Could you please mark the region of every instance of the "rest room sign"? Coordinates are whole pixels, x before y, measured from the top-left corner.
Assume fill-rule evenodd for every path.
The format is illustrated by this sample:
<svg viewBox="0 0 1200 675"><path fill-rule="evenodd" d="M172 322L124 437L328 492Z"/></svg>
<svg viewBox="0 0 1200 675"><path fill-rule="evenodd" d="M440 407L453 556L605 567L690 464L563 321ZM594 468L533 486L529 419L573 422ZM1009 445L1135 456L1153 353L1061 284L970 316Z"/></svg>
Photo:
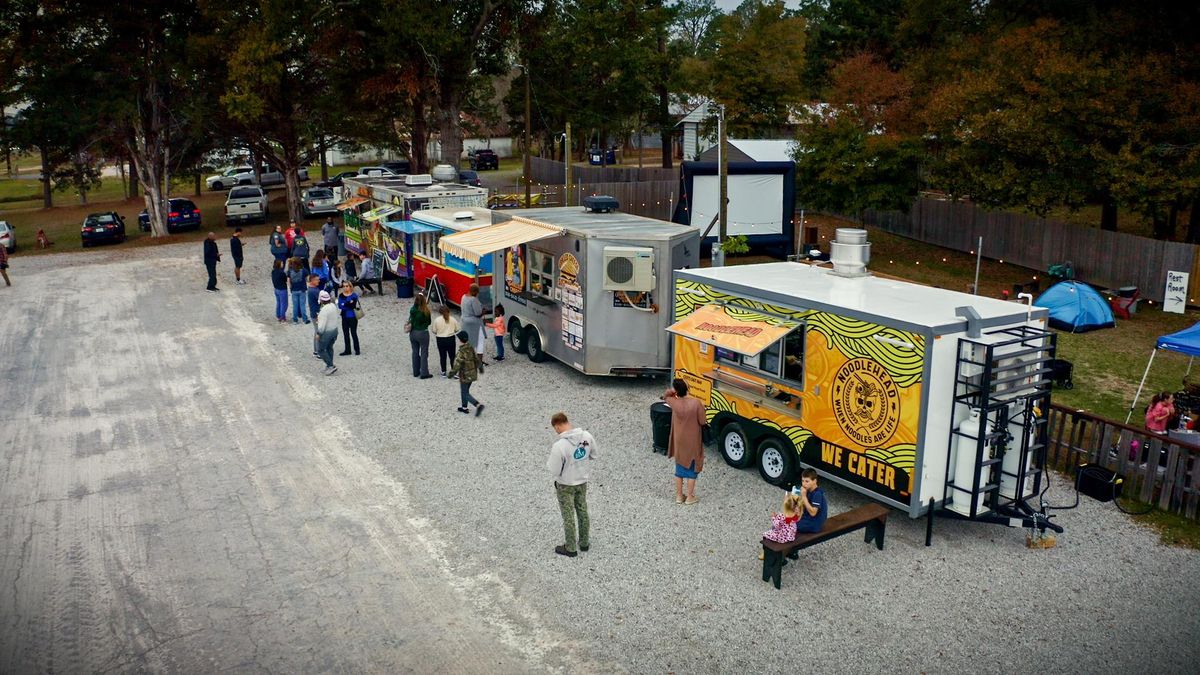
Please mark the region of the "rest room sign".
<svg viewBox="0 0 1200 675"><path fill-rule="evenodd" d="M1163 312L1185 313L1188 287L1189 273L1173 271L1168 271L1164 295Z"/></svg>

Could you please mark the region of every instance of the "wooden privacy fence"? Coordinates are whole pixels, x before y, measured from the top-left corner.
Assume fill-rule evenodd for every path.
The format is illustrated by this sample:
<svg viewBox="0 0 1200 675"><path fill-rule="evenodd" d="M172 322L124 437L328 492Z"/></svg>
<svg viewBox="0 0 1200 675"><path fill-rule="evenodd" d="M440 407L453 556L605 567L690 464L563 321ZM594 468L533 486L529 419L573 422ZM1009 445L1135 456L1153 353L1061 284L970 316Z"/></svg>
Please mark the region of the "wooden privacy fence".
<svg viewBox="0 0 1200 675"><path fill-rule="evenodd" d="M923 198L915 201L909 213L867 210L863 214L863 223L912 239L965 252L975 250L979 236L983 237L983 255L991 259L999 259L1044 272L1051 265L1069 260L1073 263L1077 278L1092 284L1109 287L1138 286L1143 297L1162 302L1167 271L1191 272L1189 299L1200 297L1200 269L1195 268L1200 259L1196 245L1156 240L1126 233L1108 231L1020 214L986 210L969 203Z"/></svg>
<svg viewBox="0 0 1200 675"><path fill-rule="evenodd" d="M663 220L670 221L674 204L678 199L678 184L674 181L650 181L646 182L627 182L576 184L572 192L570 203L576 205L581 204L583 197L594 195L607 195L617 199L622 212ZM565 206L563 184L533 185L532 192L544 194L539 206ZM524 185L501 187L498 192L502 194L518 195L523 202Z"/></svg>
<svg viewBox="0 0 1200 675"><path fill-rule="evenodd" d="M1049 421L1048 467L1067 472L1073 478L1079 465L1086 463L1101 465L1124 477L1123 496L1135 498L1195 521L1200 501L1200 447L1172 440L1165 436L1083 412L1052 404Z"/></svg>
<svg viewBox="0 0 1200 675"><path fill-rule="evenodd" d="M666 169L659 167L607 167L574 165L572 169L572 181L585 184L637 182L646 181L677 181L679 177L679 168ZM565 181L565 164L558 161L535 157L531 157L531 174L535 183L562 185Z"/></svg>

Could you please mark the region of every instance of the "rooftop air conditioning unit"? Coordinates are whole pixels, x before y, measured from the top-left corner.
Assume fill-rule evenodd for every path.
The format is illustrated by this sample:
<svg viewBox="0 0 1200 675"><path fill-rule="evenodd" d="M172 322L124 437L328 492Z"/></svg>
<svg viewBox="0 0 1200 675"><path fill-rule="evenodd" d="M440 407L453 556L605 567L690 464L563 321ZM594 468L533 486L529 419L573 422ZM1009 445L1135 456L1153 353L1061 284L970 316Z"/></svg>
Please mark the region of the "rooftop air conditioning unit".
<svg viewBox="0 0 1200 675"><path fill-rule="evenodd" d="M433 177L429 174L409 174L404 177L404 184L408 186L426 186L434 184Z"/></svg>
<svg viewBox="0 0 1200 675"><path fill-rule="evenodd" d="M604 276L603 289L607 291L633 291L638 292L652 290L657 283L653 271L653 249L644 247L606 246L603 251Z"/></svg>

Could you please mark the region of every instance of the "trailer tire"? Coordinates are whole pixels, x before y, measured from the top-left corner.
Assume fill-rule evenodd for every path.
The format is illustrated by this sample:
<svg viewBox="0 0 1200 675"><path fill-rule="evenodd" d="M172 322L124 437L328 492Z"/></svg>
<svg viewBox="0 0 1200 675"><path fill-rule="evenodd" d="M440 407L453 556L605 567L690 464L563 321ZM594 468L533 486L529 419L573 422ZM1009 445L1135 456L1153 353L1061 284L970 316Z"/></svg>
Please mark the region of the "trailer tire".
<svg viewBox="0 0 1200 675"><path fill-rule="evenodd" d="M527 352L527 344L525 334L520 322L516 317L512 317L509 321L507 328L508 332L508 340L511 348L515 353L524 354Z"/></svg>
<svg viewBox="0 0 1200 675"><path fill-rule="evenodd" d="M777 486L783 486L792 481L796 463L795 452L787 444L772 436L766 436L759 442L757 455L759 472L764 481Z"/></svg>
<svg viewBox="0 0 1200 675"><path fill-rule="evenodd" d="M735 468L746 468L752 463L754 456L748 437L741 425L735 422L728 424L721 428L719 447L722 456L727 464Z"/></svg>
<svg viewBox="0 0 1200 675"><path fill-rule="evenodd" d="M527 326L524 330L527 353L530 361L537 363L545 361L547 356L543 349L539 334L534 326Z"/></svg>

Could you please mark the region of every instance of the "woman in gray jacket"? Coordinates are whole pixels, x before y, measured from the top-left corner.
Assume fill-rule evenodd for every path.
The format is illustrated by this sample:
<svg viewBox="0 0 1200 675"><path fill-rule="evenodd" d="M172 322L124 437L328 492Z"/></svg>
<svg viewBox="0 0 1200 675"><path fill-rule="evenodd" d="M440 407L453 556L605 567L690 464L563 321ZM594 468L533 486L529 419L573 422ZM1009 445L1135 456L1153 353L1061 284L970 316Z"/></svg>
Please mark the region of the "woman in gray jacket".
<svg viewBox="0 0 1200 675"><path fill-rule="evenodd" d="M469 288L468 293L463 296L460 303L462 318L462 328L469 336L468 342L474 346L476 352L482 362L484 347L483 306L478 298L479 292L479 285L472 283Z"/></svg>

